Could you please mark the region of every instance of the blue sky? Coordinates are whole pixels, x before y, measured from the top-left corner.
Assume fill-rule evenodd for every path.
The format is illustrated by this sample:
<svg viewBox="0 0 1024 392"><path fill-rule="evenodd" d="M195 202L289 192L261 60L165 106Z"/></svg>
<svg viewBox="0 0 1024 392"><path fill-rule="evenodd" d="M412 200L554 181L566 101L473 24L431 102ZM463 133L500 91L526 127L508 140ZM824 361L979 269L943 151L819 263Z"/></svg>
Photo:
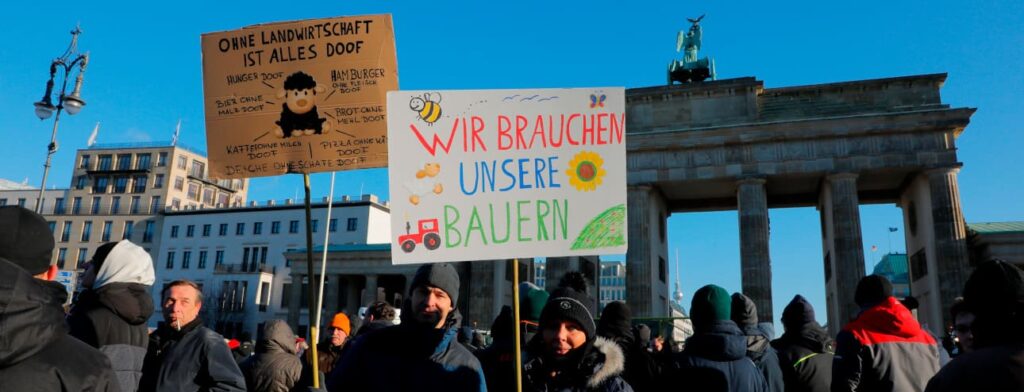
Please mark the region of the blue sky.
<svg viewBox="0 0 1024 392"><path fill-rule="evenodd" d="M396 34L401 89L460 89L613 86L640 87L664 84L667 61L675 57L675 32L688 27L685 18L704 14L704 55L714 56L720 78L753 76L775 87L941 72L950 74L941 94L951 106L979 108L958 143L960 160L965 164L959 178L964 214L969 222L1024 220L1024 166L1018 157L1024 145L1023 104L1018 91L1024 86L1024 1L1006 1L712 2L631 1L627 3L604 1L530 2L229 2L12 2L0 16L0 132L7 144L0 156L0 178L39 184L52 122L36 119L32 105L43 93L49 61L63 52L76 22L83 26L80 48L92 53L83 91L87 106L78 116L63 116L59 133L61 149L55 157L49 185L68 186L74 149L83 148L95 123L102 122L99 142L168 141L179 118L182 122L182 143L205 147L200 34L267 22L372 13L393 13ZM734 292L740 288L737 216L734 212L675 215L668 221L673 272L679 267L686 303L695 289L712 282ZM812 208L771 210L775 314L797 293L803 293L819 309L818 318L825 321L819 214ZM899 227L892 250L903 250L901 211L891 204L861 207L868 270L888 248L888 227ZM386 171L379 169L339 174L336 194L372 193L387 196ZM284 199L301 193L301 176L253 179L250 200ZM328 194L329 174L313 175L314 196Z"/></svg>

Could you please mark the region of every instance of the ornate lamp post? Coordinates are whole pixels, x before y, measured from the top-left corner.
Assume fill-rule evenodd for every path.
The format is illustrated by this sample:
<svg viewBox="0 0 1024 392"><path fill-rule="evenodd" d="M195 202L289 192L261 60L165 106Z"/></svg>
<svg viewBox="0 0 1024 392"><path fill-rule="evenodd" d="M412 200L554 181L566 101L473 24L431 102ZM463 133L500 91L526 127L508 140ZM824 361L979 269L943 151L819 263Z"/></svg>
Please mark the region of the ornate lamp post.
<svg viewBox="0 0 1024 392"><path fill-rule="evenodd" d="M47 177L51 163L52 155L58 150L56 136L61 112L65 109L69 115L75 115L81 110L85 103L80 94L85 70L87 66L89 53L77 54L77 43L78 37L81 33L81 29L77 27L71 32L72 40L65 53L51 62L49 79L42 99L34 104L36 115L42 120L49 118L56 110L56 115L52 130L51 141L48 146L48 151L44 166L44 171L40 190L36 205L36 212L42 215L42 205ZM52 101L54 82L58 68L63 70L63 79L55 107ZM65 94L68 80L76 65L79 69L73 91L69 94Z"/></svg>

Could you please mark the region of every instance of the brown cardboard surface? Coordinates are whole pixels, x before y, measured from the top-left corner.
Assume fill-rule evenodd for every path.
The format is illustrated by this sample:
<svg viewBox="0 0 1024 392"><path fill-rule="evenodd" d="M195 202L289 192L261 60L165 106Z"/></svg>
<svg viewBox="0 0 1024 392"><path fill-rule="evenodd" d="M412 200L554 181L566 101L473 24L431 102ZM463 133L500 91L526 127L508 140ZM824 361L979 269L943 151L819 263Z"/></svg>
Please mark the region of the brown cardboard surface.
<svg viewBox="0 0 1024 392"><path fill-rule="evenodd" d="M236 30L204 34L202 40L204 93L209 175L215 178L239 178L383 167L387 165L386 91L398 89L397 66L392 19L389 14L318 19L255 25Z"/></svg>

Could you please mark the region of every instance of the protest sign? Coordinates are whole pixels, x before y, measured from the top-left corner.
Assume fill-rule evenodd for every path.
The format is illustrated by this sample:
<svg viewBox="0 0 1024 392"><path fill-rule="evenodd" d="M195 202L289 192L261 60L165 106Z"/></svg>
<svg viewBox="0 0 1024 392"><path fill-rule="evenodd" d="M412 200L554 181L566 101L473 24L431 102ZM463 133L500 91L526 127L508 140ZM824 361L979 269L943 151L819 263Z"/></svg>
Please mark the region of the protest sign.
<svg viewBox="0 0 1024 392"><path fill-rule="evenodd" d="M265 24L230 31L204 34L202 40L205 110L210 176L216 178L238 178L381 167L387 164L385 93L397 89L397 66L391 15L368 15Z"/></svg>
<svg viewBox="0 0 1024 392"><path fill-rule="evenodd" d="M584 89L425 91L392 91L387 96L393 263L410 263L626 253L626 214L625 109L623 88L590 88Z"/></svg>

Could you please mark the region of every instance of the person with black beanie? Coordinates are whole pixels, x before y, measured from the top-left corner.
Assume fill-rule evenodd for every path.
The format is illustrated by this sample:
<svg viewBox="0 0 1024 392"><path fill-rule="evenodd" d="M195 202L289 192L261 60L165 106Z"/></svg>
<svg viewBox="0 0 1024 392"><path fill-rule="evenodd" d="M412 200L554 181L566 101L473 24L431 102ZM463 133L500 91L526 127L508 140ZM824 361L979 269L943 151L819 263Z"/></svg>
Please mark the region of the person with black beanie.
<svg viewBox="0 0 1024 392"><path fill-rule="evenodd" d="M775 350L770 345L770 336L758 324L757 308L755 302L739 292L732 294L731 311L731 318L746 336L747 342L747 355L755 364L764 377L769 387L769 392L783 392L784 388L783 376Z"/></svg>
<svg viewBox="0 0 1024 392"><path fill-rule="evenodd" d="M594 317L594 300L588 295L585 281L578 272L571 272L560 281L560 286L553 291L541 312L539 323L539 331L527 345L526 351L528 358L523 361L523 391L605 391L609 392L634 391L621 376L625 363L624 353L615 343L597 335Z"/></svg>
<svg viewBox="0 0 1024 392"><path fill-rule="evenodd" d="M975 316L971 329L974 339L973 350L958 357L945 367L928 383L926 392L967 391L1024 391L1024 271L1012 264L999 260L991 260L978 265L966 283L964 290L964 304Z"/></svg>
<svg viewBox="0 0 1024 392"><path fill-rule="evenodd" d="M479 360L484 373L488 392L505 391L515 391L516 384L515 380L514 333L515 325L512 308L506 305L502 309L491 325L491 331L492 343L485 348L475 352L475 354Z"/></svg>
<svg viewBox="0 0 1024 392"><path fill-rule="evenodd" d="M796 295L784 309L782 316L784 332L780 338L771 342L772 347L776 350L783 376L786 392L830 392L833 360L832 339L816 320L814 309L808 301L800 295Z"/></svg>
<svg viewBox="0 0 1024 392"><path fill-rule="evenodd" d="M923 391L927 382L939 369L939 348L934 338L923 329L908 309L892 296L893 290L891 283L881 275L870 275L861 279L856 288L855 301L862 310L856 319L847 324L836 338L836 349L834 358L831 390L835 392L850 391Z"/></svg>
<svg viewBox="0 0 1024 392"><path fill-rule="evenodd" d="M621 377L635 390L639 392L655 390L657 377L660 377L660 367L642 343L636 338L632 326L631 310L625 302L619 301L613 301L606 305L602 312L597 328L597 335L616 343L625 355L625 369Z"/></svg>

